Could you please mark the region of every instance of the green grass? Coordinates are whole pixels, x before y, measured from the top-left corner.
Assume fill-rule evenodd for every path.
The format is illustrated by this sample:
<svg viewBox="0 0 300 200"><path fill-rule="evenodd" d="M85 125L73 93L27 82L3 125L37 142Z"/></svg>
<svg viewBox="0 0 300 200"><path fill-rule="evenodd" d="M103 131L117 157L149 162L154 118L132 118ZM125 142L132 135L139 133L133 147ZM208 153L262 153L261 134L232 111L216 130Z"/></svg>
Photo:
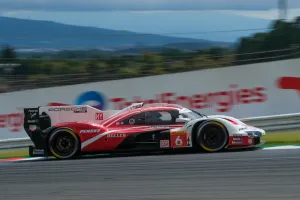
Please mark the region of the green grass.
<svg viewBox="0 0 300 200"><path fill-rule="evenodd" d="M11 158L16 158L14 157L23 158L29 156L28 151L29 150L12 150L8 151L0 151L0 159Z"/></svg>
<svg viewBox="0 0 300 200"><path fill-rule="evenodd" d="M261 139L267 142L263 145L266 146L287 145L293 145L300 144L300 132L291 132L289 133L280 133L268 134ZM19 157L23 158L24 157L29 157L27 148L26 150L16 150L4 151L0 151L0 159L11 158L15 157Z"/></svg>
<svg viewBox="0 0 300 200"><path fill-rule="evenodd" d="M267 134L261 139L264 140L266 142L264 146L281 145L293 145L300 144L300 132L288 132L286 133L281 133Z"/></svg>

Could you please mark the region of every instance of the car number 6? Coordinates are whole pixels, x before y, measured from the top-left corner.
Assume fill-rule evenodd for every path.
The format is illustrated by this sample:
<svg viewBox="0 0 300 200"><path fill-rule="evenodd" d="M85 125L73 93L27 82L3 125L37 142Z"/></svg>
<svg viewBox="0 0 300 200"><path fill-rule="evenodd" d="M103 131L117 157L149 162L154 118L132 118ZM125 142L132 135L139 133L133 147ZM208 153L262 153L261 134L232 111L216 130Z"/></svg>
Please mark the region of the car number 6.
<svg viewBox="0 0 300 200"><path fill-rule="evenodd" d="M177 136L176 140L175 141L176 146L182 146L183 142L181 138L179 137L181 136Z"/></svg>

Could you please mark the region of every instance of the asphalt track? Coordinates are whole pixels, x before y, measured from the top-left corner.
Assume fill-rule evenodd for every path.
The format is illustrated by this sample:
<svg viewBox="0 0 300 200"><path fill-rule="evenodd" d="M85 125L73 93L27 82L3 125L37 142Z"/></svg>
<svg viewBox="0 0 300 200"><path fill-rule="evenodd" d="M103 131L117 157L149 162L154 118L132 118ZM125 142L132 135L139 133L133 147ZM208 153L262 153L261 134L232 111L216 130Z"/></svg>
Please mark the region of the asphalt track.
<svg viewBox="0 0 300 200"><path fill-rule="evenodd" d="M219 200L257 200L300 199L300 149L292 150L262 150L246 152L231 152L212 154L193 154L138 156L124 157L103 157L65 161L41 161L5 164L0 165L0 200L15 199L46 200L67 199L74 200L81 199L94 200L130 200L134 199L143 200L198 200L202 199Z"/></svg>

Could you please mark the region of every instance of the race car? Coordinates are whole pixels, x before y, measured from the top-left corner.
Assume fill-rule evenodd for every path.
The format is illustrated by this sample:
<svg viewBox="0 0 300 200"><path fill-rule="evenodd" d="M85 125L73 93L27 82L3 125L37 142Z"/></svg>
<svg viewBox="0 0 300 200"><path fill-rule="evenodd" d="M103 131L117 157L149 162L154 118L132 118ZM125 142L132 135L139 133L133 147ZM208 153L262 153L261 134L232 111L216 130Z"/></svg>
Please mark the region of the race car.
<svg viewBox="0 0 300 200"><path fill-rule="evenodd" d="M59 159L70 159L85 154L116 152L136 151L147 150L145 151L184 148L192 148L198 150L210 152L217 152L225 149L251 147L261 144L261 137L266 134L264 130L248 125L233 117L222 115L215 115L207 116L203 114L176 104L156 103L152 104L134 103L133 104L121 110L116 110L102 111L88 105L54 106L49 106L24 109L24 128L34 145L29 146L29 155L32 157L44 157L53 156Z"/></svg>

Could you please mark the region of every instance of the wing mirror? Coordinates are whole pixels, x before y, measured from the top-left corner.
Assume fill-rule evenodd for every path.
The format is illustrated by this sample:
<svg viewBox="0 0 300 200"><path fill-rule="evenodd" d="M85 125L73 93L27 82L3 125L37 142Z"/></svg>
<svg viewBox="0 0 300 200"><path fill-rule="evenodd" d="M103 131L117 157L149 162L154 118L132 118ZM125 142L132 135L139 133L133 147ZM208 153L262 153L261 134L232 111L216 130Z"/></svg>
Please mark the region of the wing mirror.
<svg viewBox="0 0 300 200"><path fill-rule="evenodd" d="M185 123L191 120L188 118L177 118L176 121L176 123Z"/></svg>

